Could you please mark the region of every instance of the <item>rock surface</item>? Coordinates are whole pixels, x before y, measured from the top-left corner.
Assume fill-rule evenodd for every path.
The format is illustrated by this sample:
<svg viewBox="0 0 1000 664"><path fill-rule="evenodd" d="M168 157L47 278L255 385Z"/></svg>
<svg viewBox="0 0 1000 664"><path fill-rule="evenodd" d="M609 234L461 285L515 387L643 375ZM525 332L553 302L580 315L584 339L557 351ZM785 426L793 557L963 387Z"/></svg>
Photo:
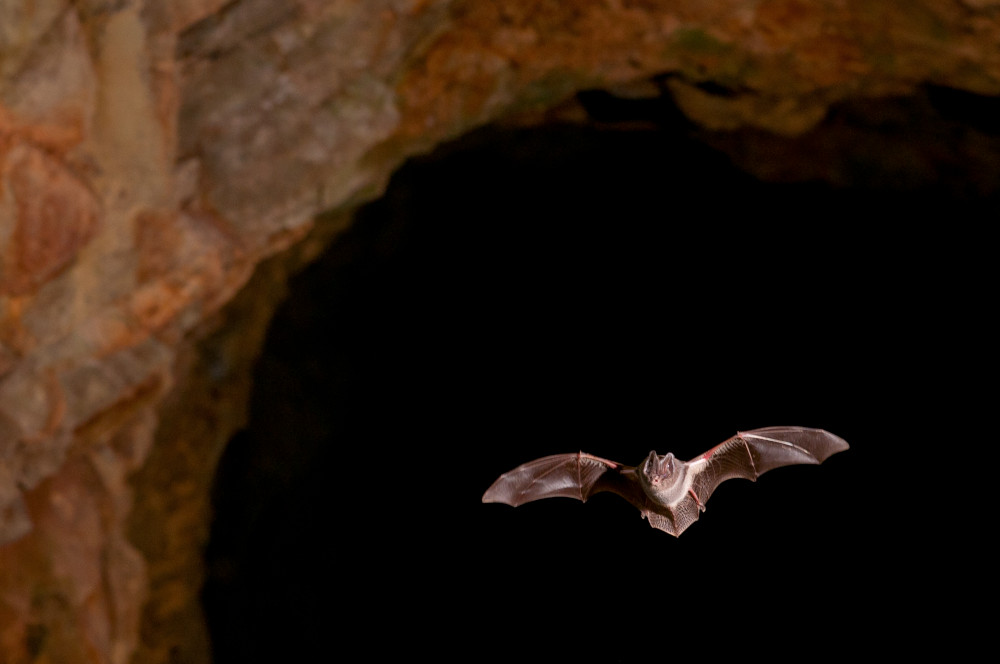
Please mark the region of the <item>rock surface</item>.
<svg viewBox="0 0 1000 664"><path fill-rule="evenodd" d="M207 647L198 627L199 550L207 529L207 497L215 463L228 437L243 420L246 373L289 271L306 262L349 221L351 210L380 194L389 175L408 157L499 118L541 121L583 89L604 89L630 98L669 94L685 114L760 175L791 177L784 154L769 161L745 157L757 145L796 135L835 158L839 149L810 133L834 105L910 95L927 85L993 98L1000 94L1000 3L994 0L922 0L874 5L863 0L725 0L537 2L270 0L121 0L10 0L0 5L0 662L130 662L207 661ZM959 141L943 137L933 150L973 156L976 193L996 191L997 145L966 132ZM816 169L809 175L834 179L844 174ZM257 268L253 290L239 294Z"/></svg>

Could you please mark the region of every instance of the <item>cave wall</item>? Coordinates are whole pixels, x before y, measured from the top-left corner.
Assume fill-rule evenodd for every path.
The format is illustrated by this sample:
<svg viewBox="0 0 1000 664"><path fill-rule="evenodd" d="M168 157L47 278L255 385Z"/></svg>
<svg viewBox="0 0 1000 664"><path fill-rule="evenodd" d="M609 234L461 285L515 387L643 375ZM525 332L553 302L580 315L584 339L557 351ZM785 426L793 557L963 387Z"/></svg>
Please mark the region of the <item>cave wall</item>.
<svg viewBox="0 0 1000 664"><path fill-rule="evenodd" d="M408 157L501 117L539 123L580 90L600 88L628 98L668 94L689 119L709 131L755 131L737 147L758 172L773 173L786 156L773 151L770 163L745 154L761 136L807 136L834 105L907 94L927 84L988 96L1000 96L1000 3L993 0L923 0L897 6L854 0L696 0L672 2L458 2L311 0L38 1L14 0L0 5L0 654L5 662L205 661L206 650L197 638L198 552L206 535L207 495L215 463L229 434L242 423L246 372L285 278L349 223L350 210L378 195L391 173ZM988 173L996 162L979 158Z"/></svg>

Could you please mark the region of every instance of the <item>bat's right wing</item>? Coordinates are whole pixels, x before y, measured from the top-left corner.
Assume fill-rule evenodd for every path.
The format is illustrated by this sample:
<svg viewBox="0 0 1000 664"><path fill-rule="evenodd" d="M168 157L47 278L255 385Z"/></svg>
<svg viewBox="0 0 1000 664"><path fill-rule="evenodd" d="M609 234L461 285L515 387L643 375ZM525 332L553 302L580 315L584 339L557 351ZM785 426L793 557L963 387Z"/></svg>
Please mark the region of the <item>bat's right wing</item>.
<svg viewBox="0 0 1000 664"><path fill-rule="evenodd" d="M768 427L739 433L689 462L689 472L696 473L692 488L701 509L721 481L734 478L757 479L761 474L778 467L797 464L819 464L833 454L848 449L848 444L841 438L822 429L799 427Z"/></svg>
<svg viewBox="0 0 1000 664"><path fill-rule="evenodd" d="M592 494L603 491L615 492L639 507L645 504L645 497L633 467L581 452L549 456L526 463L500 476L486 492L482 498L483 502L498 502L516 506L539 499L553 497L569 497L584 501Z"/></svg>
<svg viewBox="0 0 1000 664"><path fill-rule="evenodd" d="M708 500L719 484L728 479L741 478L753 480L771 469L794 464L819 464L832 454L848 449L848 444L841 438L824 430L800 427L769 427L739 433L687 463L687 471L691 477L690 488L684 497L665 512L654 510L647 516L652 526L678 536L698 519Z"/></svg>

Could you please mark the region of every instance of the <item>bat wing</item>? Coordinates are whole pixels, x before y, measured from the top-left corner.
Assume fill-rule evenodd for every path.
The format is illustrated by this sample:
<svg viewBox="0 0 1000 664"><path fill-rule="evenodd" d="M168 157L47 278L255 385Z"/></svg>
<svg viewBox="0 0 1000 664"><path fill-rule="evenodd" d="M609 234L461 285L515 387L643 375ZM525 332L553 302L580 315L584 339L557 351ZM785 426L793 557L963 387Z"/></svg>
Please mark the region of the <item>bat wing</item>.
<svg viewBox="0 0 1000 664"><path fill-rule="evenodd" d="M797 464L819 464L833 454L848 449L849 445L841 438L824 430L799 427L769 427L740 433L688 462L688 472L692 477L690 489L684 499L671 510L677 536L698 518L699 513L705 509L705 504L721 482L735 478L745 478L754 481L762 474L774 468Z"/></svg>
<svg viewBox="0 0 1000 664"><path fill-rule="evenodd" d="M580 452L549 456L526 463L500 476L486 492L482 498L483 502L498 502L514 506L540 499L552 497L568 497L586 501L592 494L604 491L614 492L640 507L645 503L645 495L636 477L635 468Z"/></svg>

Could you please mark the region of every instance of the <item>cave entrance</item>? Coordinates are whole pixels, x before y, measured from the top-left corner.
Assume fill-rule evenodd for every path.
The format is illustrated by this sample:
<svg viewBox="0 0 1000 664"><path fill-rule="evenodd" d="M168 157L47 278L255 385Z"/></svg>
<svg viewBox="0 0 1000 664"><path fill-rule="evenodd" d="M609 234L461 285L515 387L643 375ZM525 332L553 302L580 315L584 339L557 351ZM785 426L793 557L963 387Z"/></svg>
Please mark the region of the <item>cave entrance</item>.
<svg viewBox="0 0 1000 664"><path fill-rule="evenodd" d="M851 423L830 421L834 413L856 412L844 400L865 400L866 362L883 342L869 321L885 315L886 299L898 296L878 265L890 242L848 221L908 210L906 194L858 192L817 184L763 184L693 137L688 127L679 123L634 129L554 125L536 129L489 127L400 168L383 197L360 211L353 226L291 283L290 296L275 315L256 373L248 427L229 444L218 471L204 602L217 663L294 661L362 641L377 652L406 648L438 631L481 630L482 597L517 583L489 531L507 512L484 510L478 499L497 473L545 452L616 449L627 463L672 438L697 446L741 428L790 423L824 427L849 437ZM594 544L612 558L624 537L649 537L628 506L592 501L615 518L565 509L554 523L547 506L519 517L526 523L539 514L538 532L596 518L619 545ZM380 623L388 627L374 642L352 627ZM551 541L539 564L567 560ZM738 528L738 505L727 510Z"/></svg>

